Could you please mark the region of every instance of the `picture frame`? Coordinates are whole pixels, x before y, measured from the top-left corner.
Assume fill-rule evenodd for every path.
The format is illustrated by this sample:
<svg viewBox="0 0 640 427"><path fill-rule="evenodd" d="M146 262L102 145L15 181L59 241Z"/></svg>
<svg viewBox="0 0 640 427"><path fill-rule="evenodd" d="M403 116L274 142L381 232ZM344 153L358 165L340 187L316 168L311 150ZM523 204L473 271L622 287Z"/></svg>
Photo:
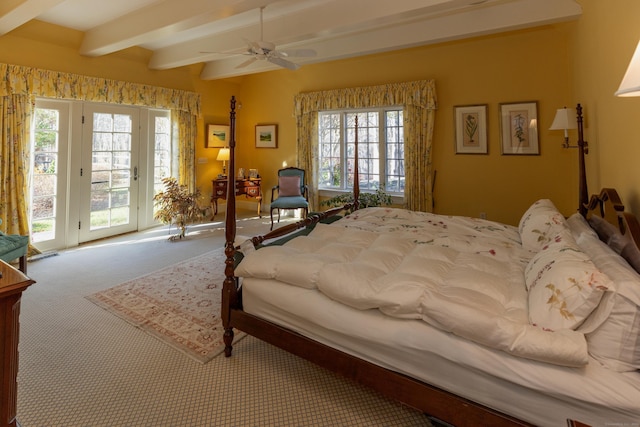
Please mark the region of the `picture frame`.
<svg viewBox="0 0 640 427"><path fill-rule="evenodd" d="M230 132L230 127L226 125L208 124L206 134L205 148L220 148L228 146L229 142Z"/></svg>
<svg viewBox="0 0 640 427"><path fill-rule="evenodd" d="M478 104L476 105L468 105L454 106L455 140L455 154L488 154L487 121L487 116L488 104Z"/></svg>
<svg viewBox="0 0 640 427"><path fill-rule="evenodd" d="M266 124L262 125L255 125L255 148L277 148L278 144L277 137L277 124Z"/></svg>
<svg viewBox="0 0 640 427"><path fill-rule="evenodd" d="M540 155L538 134L537 111L537 101L526 101L528 102L508 103L500 103L500 112L501 146L503 155Z"/></svg>
<svg viewBox="0 0 640 427"><path fill-rule="evenodd" d="M249 169L249 178L250 180L254 179L258 179L259 177L258 170L256 169Z"/></svg>

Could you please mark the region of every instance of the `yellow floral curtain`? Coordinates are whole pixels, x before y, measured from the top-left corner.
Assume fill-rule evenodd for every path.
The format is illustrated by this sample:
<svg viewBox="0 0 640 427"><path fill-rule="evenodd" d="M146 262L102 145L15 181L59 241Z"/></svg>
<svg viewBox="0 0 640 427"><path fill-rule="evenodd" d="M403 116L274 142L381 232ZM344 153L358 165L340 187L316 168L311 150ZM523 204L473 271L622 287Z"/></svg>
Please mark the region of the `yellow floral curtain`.
<svg viewBox="0 0 640 427"><path fill-rule="evenodd" d="M0 96L5 96L9 94L22 94L31 96L99 102L160 108L189 112L198 117L201 110L200 97L197 93L148 85L80 75L0 63Z"/></svg>
<svg viewBox="0 0 640 427"><path fill-rule="evenodd" d="M193 166L195 153L196 118L201 114L200 94L192 92L100 78L0 63L0 106L2 110L0 117L0 130L2 130L2 148L0 152L0 179L2 183L0 195L0 217L3 221L2 227L9 234L28 234L27 180L29 167L29 125L35 97L42 97L171 109L173 119L177 121L180 149L180 182L191 186L195 186L195 170Z"/></svg>
<svg viewBox="0 0 640 427"><path fill-rule="evenodd" d="M28 192L29 138L29 133L32 105L27 95L8 95L0 97L0 123L2 132L0 138L0 216L3 230L10 234L29 235L27 196ZM27 143L23 143L26 139Z"/></svg>
<svg viewBox="0 0 640 427"><path fill-rule="evenodd" d="M434 79L374 86L340 89L297 94L294 99L297 128L298 165L310 172L309 195L311 204L314 209L318 206L317 178L319 150L318 145L317 116L318 111L344 109L371 108L401 105L404 109L405 177L405 206L409 209L421 211L432 211L432 182L433 178L432 157L432 149L433 131L437 102Z"/></svg>
<svg viewBox="0 0 640 427"><path fill-rule="evenodd" d="M175 148L178 154L177 158L178 182L188 187L190 192L195 191L196 186L195 165L195 144L175 143L183 141L195 141L197 128L197 121L195 116L186 111L172 110L172 123L174 123L173 138Z"/></svg>

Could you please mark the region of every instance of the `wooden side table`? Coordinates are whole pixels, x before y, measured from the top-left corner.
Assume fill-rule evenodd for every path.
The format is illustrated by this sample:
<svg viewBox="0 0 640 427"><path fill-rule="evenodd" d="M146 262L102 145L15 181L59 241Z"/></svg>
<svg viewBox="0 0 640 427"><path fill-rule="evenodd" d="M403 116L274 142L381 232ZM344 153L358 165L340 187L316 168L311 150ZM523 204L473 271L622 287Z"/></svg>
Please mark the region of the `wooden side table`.
<svg viewBox="0 0 640 427"><path fill-rule="evenodd" d="M257 213L260 218L261 216L261 202L262 198L261 185L261 181L260 177L255 179L235 179L235 196L244 195L248 198L255 198L257 202ZM213 213L211 219L212 221L219 210L217 205L218 199L226 200L228 192L228 179L226 178L212 180L213 190L211 200L212 211Z"/></svg>
<svg viewBox="0 0 640 427"><path fill-rule="evenodd" d="M0 260L0 316L3 320L0 325L0 427L15 427L19 425L16 419L17 411L17 383L18 361L19 324L20 304L22 293L26 288L35 282L24 274L10 265Z"/></svg>

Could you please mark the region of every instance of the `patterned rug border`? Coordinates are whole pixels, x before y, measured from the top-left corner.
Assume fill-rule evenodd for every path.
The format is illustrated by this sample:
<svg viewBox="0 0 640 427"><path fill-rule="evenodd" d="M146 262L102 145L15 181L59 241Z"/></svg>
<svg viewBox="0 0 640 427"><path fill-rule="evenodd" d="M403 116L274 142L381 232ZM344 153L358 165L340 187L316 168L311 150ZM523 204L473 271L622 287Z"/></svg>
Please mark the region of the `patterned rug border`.
<svg viewBox="0 0 640 427"><path fill-rule="evenodd" d="M186 310L182 310L170 301L164 301L159 298L144 293L144 280L148 281L156 277L168 276L170 272L189 271L191 266L205 264L212 267L210 275L213 287L221 294L224 277L224 248L219 248L132 279L110 288L85 296L85 298L110 313L115 315L128 323L197 361L204 364L221 354L224 350L222 322L220 316L220 303L214 305L218 309L212 313L212 322L206 321L190 314ZM153 312L151 318L147 318L144 314L125 306L116 297L124 292L121 296L139 300L151 307ZM191 339L170 329L172 325L187 327L201 339ZM243 332L235 331L234 344L247 335ZM215 338L208 338L215 333ZM209 284L206 289L211 289Z"/></svg>

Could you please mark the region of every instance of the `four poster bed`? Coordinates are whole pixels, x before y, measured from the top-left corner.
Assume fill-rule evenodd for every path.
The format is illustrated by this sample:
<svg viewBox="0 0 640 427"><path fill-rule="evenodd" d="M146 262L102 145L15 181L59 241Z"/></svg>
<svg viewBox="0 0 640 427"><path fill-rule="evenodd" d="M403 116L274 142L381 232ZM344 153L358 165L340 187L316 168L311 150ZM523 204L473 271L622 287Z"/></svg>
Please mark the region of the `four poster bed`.
<svg viewBox="0 0 640 427"><path fill-rule="evenodd" d="M390 208L358 209L357 203L315 215L244 243L239 264L235 238L235 197L227 197L226 230L226 262L222 309L227 357L231 356L235 328L363 384L453 426L562 425L635 425L640 419L640 277L639 225L634 217L626 213L615 191L607 188L587 201L585 185L581 184L579 212L565 219L548 199L535 202L524 214L518 227L473 218L445 216ZM235 98L231 99L229 169L234 171L235 125ZM583 149L581 109L578 114L580 155ZM325 223L340 213L349 213L331 224ZM357 170L353 188L358 201ZM584 166L581 162L581 182L584 178Z"/></svg>

